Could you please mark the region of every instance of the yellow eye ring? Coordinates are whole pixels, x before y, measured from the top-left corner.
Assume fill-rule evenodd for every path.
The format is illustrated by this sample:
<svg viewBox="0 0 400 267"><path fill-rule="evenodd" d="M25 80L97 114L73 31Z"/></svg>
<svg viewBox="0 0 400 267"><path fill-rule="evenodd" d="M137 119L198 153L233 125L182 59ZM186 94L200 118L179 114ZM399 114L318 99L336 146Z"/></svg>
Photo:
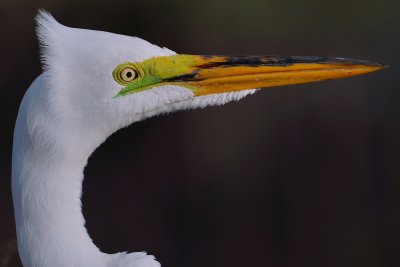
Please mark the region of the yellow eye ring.
<svg viewBox="0 0 400 267"><path fill-rule="evenodd" d="M124 82L130 82L136 79L138 76L137 71L130 67L124 67L119 73L119 78Z"/></svg>

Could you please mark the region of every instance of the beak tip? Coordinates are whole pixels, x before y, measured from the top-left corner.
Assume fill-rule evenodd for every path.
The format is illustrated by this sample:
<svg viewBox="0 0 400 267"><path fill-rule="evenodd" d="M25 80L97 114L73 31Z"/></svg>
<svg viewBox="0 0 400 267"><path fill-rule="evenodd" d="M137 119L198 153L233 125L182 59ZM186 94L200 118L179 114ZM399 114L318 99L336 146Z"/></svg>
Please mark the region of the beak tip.
<svg viewBox="0 0 400 267"><path fill-rule="evenodd" d="M379 63L367 61L366 60L364 64L367 66L371 66L370 67L376 68L376 70L379 70L384 69L389 67L390 66Z"/></svg>
<svg viewBox="0 0 400 267"><path fill-rule="evenodd" d="M373 69L373 71L378 71L389 68L389 65L385 65L378 63L374 63L370 65Z"/></svg>
<svg viewBox="0 0 400 267"><path fill-rule="evenodd" d="M378 69L384 69L389 67L390 66L378 63L371 63L371 64L372 67L376 67Z"/></svg>

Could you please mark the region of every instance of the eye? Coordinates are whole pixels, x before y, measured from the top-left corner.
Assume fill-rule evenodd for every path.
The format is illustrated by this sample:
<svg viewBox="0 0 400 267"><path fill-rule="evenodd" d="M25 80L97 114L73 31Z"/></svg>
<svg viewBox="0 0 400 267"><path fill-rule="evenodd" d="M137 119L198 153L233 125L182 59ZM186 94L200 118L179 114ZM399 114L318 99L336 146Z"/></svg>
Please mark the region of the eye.
<svg viewBox="0 0 400 267"><path fill-rule="evenodd" d="M137 71L130 67L126 67L121 70L119 75L120 79L124 82L130 82L137 78L138 74L137 76Z"/></svg>

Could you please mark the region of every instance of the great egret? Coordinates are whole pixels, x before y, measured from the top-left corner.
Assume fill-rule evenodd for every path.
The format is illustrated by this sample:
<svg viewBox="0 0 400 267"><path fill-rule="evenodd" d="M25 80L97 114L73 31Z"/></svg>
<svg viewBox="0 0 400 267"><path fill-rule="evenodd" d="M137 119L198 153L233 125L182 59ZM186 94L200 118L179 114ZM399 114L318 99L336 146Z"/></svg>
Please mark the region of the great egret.
<svg viewBox="0 0 400 267"><path fill-rule="evenodd" d="M14 133L12 177L12 189L19 254L24 267L150 267L161 266L153 257L143 252L110 254L102 253L93 243L84 226L85 221L81 211L81 202L83 170L91 153L114 132L133 123L158 114L187 109L200 108L213 105L221 105L256 92L256 88L303 83L351 76L378 70L384 66L365 61L336 58L304 57L246 56L239 57L180 55L166 48L161 48L138 38L97 31L65 27L60 24L48 13L40 11L37 17L37 31L41 46L44 71L27 90L20 107Z"/></svg>

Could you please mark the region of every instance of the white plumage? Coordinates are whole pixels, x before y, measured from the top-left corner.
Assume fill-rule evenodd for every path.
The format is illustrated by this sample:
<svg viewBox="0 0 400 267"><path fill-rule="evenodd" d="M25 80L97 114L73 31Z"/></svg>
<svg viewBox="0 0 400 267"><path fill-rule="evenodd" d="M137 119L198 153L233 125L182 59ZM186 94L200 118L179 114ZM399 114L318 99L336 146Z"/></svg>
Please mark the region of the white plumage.
<svg viewBox="0 0 400 267"><path fill-rule="evenodd" d="M12 177L12 188L19 253L24 267L154 267L160 265L153 257L142 252L109 254L102 253L93 243L84 226L85 221L81 211L81 202L83 170L91 153L113 132L134 122L159 114L182 109L194 108L225 103L232 100L237 100L255 91L251 90L195 97L192 92L185 87L166 85L123 97L113 98L121 88L113 79L111 74L116 65L126 61L137 62L151 57L173 55L173 51L153 45L141 39L104 32L65 27L57 22L47 13L41 11L37 18L39 39L42 47L42 58L44 65L44 72L35 80L26 93L20 106L14 134Z"/></svg>

